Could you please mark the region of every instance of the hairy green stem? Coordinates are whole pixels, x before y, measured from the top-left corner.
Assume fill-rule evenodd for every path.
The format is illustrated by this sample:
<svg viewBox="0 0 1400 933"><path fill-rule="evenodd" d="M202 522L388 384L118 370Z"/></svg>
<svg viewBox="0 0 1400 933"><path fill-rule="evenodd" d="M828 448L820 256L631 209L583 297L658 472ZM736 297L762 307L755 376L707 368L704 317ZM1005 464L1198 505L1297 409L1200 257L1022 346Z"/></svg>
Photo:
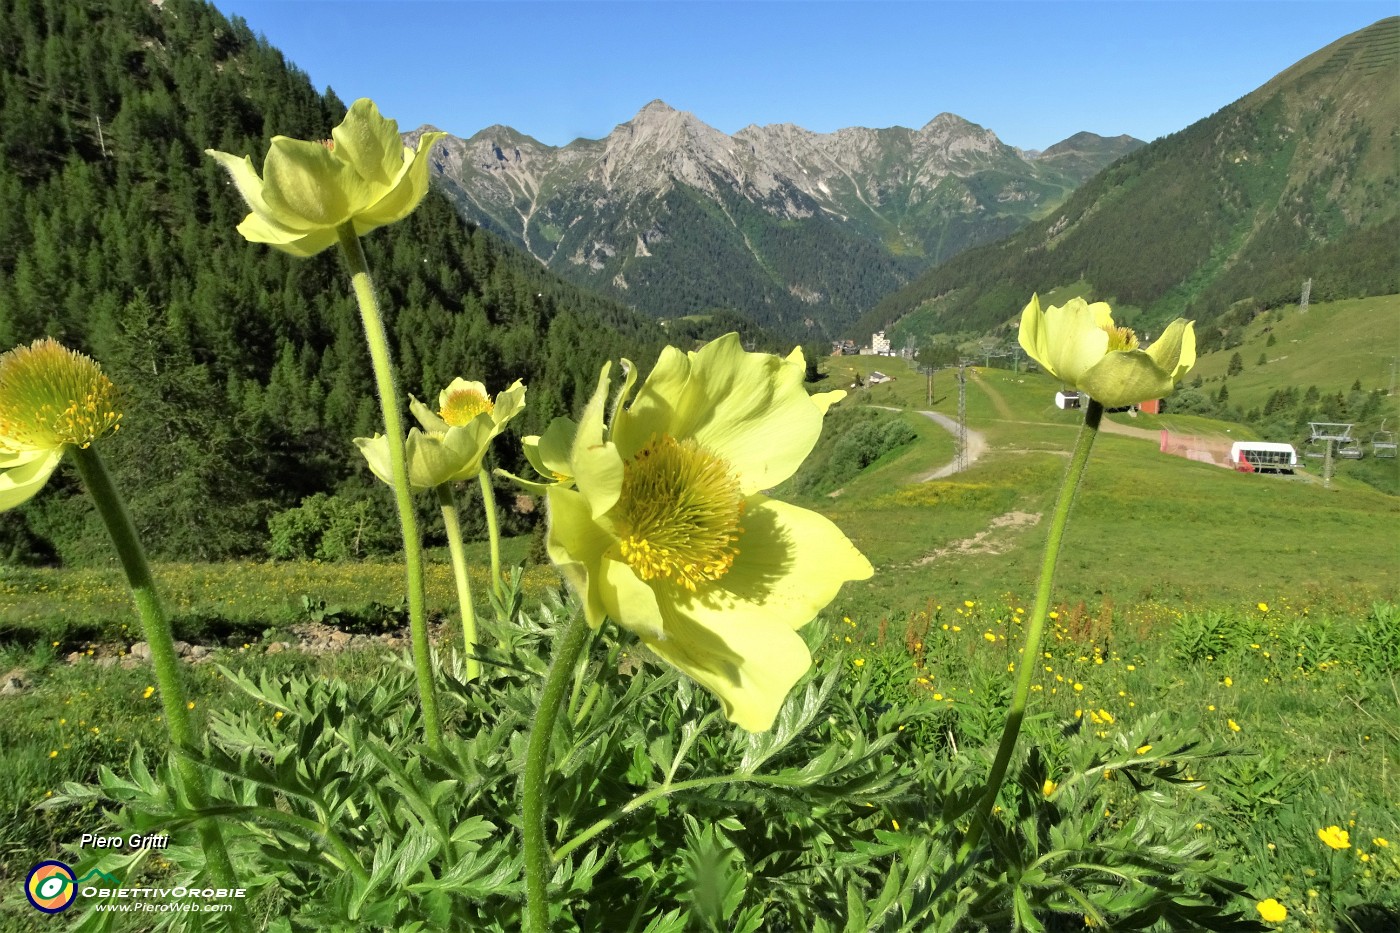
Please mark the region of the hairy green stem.
<svg viewBox="0 0 1400 933"><path fill-rule="evenodd" d="M407 578L407 591L412 653L424 718L426 743L431 750L438 751L442 745L442 728L436 701L426 617L425 588L421 545L409 487L404 446L405 439L387 334L361 244L351 221L337 227L341 251L347 262L363 323L381 406L389 452L395 499L401 525Z"/></svg>
<svg viewBox="0 0 1400 933"><path fill-rule="evenodd" d="M1033 612L1027 626L1018 668L1016 684L1000 743L982 797L957 857L959 862L965 861L979 842L993 811L1021 730L1040 652L1053 589L1054 572L1074 498L1085 471L1103 413L1103 405L1091 399L1085 411L1085 418L1068 465L1049 528Z"/></svg>
<svg viewBox="0 0 1400 933"><path fill-rule="evenodd" d="M435 490L440 505L446 531L462 622L465 657L466 680L471 681L480 676L480 663L475 656L477 639L476 622L457 506L449 482L437 486Z"/></svg>
<svg viewBox="0 0 1400 933"><path fill-rule="evenodd" d="M526 878L525 933L549 933L548 883L551 861L546 836L546 796L550 746L558 713L580 654L588 639L590 630L584 615L579 611L567 625L558 639L550 668L543 687L528 741L522 788L522 808L524 863Z"/></svg>
<svg viewBox="0 0 1400 933"><path fill-rule="evenodd" d="M190 717L173 639L143 547L127 509L95 448L69 447L70 454L95 505L108 530L128 581L149 651L169 739L176 752L175 762L177 777L192 808L202 810L209 807L206 778L182 750L196 747L196 735ZM208 818L196 821L196 828L210 873L218 886L233 889L240 887L218 823ZM245 907L235 904L234 929L250 929Z"/></svg>
<svg viewBox="0 0 1400 933"><path fill-rule="evenodd" d="M496 502L489 472L483 466L478 476L488 530L491 580L491 589L495 598L494 602L497 607L503 606L504 592L500 555L500 537Z"/></svg>

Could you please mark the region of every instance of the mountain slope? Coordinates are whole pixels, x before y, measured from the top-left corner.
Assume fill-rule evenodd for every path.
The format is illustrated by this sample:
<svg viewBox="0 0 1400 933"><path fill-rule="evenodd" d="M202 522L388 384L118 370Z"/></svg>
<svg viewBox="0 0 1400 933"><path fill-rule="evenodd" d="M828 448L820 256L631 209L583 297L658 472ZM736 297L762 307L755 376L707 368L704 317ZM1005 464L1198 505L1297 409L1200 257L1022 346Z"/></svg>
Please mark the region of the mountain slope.
<svg viewBox="0 0 1400 933"><path fill-rule="evenodd" d="M272 134L324 139L346 109L333 95L323 95L243 24L196 0L71 0L59 4L21 1L0 7L0 221L0 351L47 334L98 357L123 395L122 429L101 448L153 553L193 560L262 552L269 519L319 492L391 516L383 488L370 476L350 439L381 429L359 314L335 250L302 261L245 241L234 230L248 209L204 147L249 154L260 163ZM624 354L645 365L665 340L662 329L623 306L579 290L489 234L461 223L447 199L433 194L405 221L369 234L364 241L385 307L402 393L430 400L456 375L483 381L495 393L519 377L529 385L528 408L511 426L516 433L538 431L591 395L602 360ZM67 471L60 471L42 494L18 510L0 514L0 559L104 559L103 534ZM518 444L495 447L502 466L520 467Z"/></svg>
<svg viewBox="0 0 1400 933"><path fill-rule="evenodd" d="M1400 291L1400 127L1400 83L1394 79L1400 60L1400 18L1388 18L1346 37L1294 65L1257 90L1190 127L1126 156L1075 192L1062 207L1000 243L959 256L878 303L856 330L878 329L918 309L930 327L949 330L987 329L1012 318L1032 292L1083 282L1094 295L1114 302L1149 327L1181 314L1221 326L1204 330L1208 345L1254 309L1297 300L1304 279L1312 278L1312 298L1320 300Z"/></svg>
<svg viewBox="0 0 1400 933"><path fill-rule="evenodd" d="M746 127L731 137L657 100L600 140L580 139L556 149L507 127L490 127L465 140L449 136L436 151L435 176L468 219L510 237L559 274L607 291L650 314L673 317L716 306L738 307L763 324L797 335L841 328L877 297L900 286L915 272L971 246L1004 236L1059 202L1094 171L1141 143L1125 136L1110 140L1083 133L1041 154L1022 153L1000 142L993 133L951 114L941 114L919 130L850 128L823 135L788 124Z"/></svg>

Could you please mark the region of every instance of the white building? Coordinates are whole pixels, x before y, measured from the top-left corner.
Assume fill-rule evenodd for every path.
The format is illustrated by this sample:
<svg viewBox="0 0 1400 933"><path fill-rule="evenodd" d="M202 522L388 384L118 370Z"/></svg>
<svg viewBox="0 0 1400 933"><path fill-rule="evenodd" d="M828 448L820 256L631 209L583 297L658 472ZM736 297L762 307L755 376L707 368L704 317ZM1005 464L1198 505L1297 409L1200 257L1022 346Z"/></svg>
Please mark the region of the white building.
<svg viewBox="0 0 1400 933"><path fill-rule="evenodd" d="M871 350L874 355L883 355L887 356L891 354L891 345L890 341L886 336L885 331L877 332L872 335Z"/></svg>

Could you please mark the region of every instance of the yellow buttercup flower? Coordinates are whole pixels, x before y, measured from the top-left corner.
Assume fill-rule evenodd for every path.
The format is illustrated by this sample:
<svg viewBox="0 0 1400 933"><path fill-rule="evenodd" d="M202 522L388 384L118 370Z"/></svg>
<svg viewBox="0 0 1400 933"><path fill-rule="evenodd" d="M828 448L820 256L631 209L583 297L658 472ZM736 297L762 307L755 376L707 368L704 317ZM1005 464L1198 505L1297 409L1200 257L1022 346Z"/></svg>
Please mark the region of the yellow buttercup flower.
<svg viewBox="0 0 1400 933"><path fill-rule="evenodd" d="M429 190L428 155L433 145L446 134L435 132L423 133L415 150L404 146L395 121L382 117L373 101L360 98L349 109L343 122L332 131L332 139L324 142L298 140L280 136L273 138L259 178L251 159L206 149L228 172L252 212L238 225L239 232L251 242L265 243L295 256L310 257L337 243L339 226L352 222L357 236L408 216Z"/></svg>
<svg viewBox="0 0 1400 933"><path fill-rule="evenodd" d="M97 363L88 356L69 349L48 337L0 354L0 512L15 507L37 494L57 467L67 446L87 448L93 441L118 430L121 414L116 411L116 391Z"/></svg>
<svg viewBox="0 0 1400 933"><path fill-rule="evenodd" d="M1058 787L1058 784L1047 777L1044 782L1042 788L1043 796L1047 797L1047 798L1054 794Z"/></svg>
<svg viewBox="0 0 1400 933"><path fill-rule="evenodd" d="M1194 364L1196 357L1193 323L1179 318L1170 324L1156 342L1144 350L1139 348L1137 336L1128 328L1115 326L1108 304L1101 302L1090 304L1080 297L1042 312L1037 296L1023 309L1018 338L1021 347L1051 375L1084 392L1108 409L1166 396Z"/></svg>
<svg viewBox="0 0 1400 933"><path fill-rule="evenodd" d="M504 430L507 423L524 409L526 388L519 379L492 400L482 383L456 378L439 396L439 409L436 413L411 395L410 409L423 427L410 429L404 445L410 486L420 489L430 489L442 484L475 478L491 441ZM369 438L356 438L355 442L376 476L392 485L388 440L383 434Z"/></svg>
<svg viewBox="0 0 1400 933"><path fill-rule="evenodd" d="M564 482L547 485L550 556L583 601L588 623L597 628L606 615L641 638L656 654L720 697L729 720L752 732L770 728L787 693L811 665L811 656L797 631L830 602L844 582L871 577L872 566L835 525L819 514L768 498L761 493L790 477L815 445L826 410L845 393L807 394L803 386L804 362L800 349L786 358L743 351L736 334L729 334L690 354L668 347L633 398L636 374L628 362L610 425L605 423L611 367L604 365L597 389L577 425L561 421L550 443L538 444Z"/></svg>
<svg viewBox="0 0 1400 933"><path fill-rule="evenodd" d="M1342 850L1350 848L1349 833L1335 824L1324 829L1318 829L1317 834L1319 839L1334 850Z"/></svg>
<svg viewBox="0 0 1400 933"><path fill-rule="evenodd" d="M1270 898L1257 903L1256 908L1262 919L1270 923L1279 923L1286 919L1288 913L1286 907L1273 898Z"/></svg>

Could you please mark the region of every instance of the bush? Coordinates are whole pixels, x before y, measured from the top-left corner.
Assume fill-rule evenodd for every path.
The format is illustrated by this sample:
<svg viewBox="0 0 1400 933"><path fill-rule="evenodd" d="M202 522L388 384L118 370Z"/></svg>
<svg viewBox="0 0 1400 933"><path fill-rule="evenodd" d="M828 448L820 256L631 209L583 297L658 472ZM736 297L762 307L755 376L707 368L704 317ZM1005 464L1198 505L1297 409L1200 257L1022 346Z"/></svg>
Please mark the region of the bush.
<svg viewBox="0 0 1400 933"><path fill-rule="evenodd" d="M387 533L369 501L363 499L354 501L341 497L317 493L302 500L301 505L273 516L268 523L269 536L268 551L275 560L313 559L324 560L358 559L373 553L391 551L396 541L391 532Z"/></svg>

